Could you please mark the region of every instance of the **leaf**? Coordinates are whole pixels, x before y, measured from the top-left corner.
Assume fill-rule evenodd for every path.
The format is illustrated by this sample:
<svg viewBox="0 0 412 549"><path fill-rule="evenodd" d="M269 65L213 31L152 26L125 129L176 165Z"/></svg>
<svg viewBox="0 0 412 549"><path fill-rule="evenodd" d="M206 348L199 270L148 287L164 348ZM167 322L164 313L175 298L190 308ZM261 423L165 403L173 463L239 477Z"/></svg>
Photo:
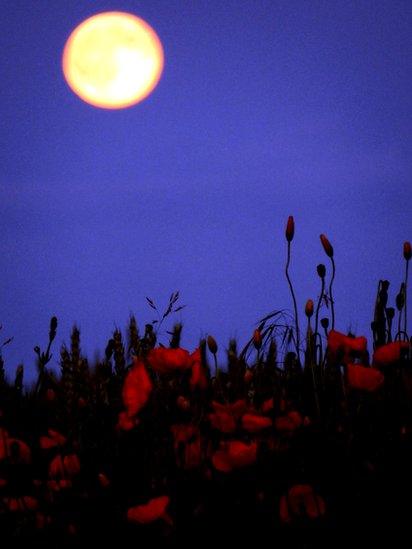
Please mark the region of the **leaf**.
<svg viewBox="0 0 412 549"><path fill-rule="evenodd" d="M152 299L151 299L147 297L146 298L147 302L148 301L150 307L157 311L157 309Z"/></svg>
<svg viewBox="0 0 412 549"><path fill-rule="evenodd" d="M7 345L11 342L13 341L13 337L10 337L10 338L3 342L3 345L2 343L1 348Z"/></svg>
<svg viewBox="0 0 412 549"><path fill-rule="evenodd" d="M187 306L185 305L181 305L183 306L180 306L173 310L175 311L172 312L177 312L181 310Z"/></svg>

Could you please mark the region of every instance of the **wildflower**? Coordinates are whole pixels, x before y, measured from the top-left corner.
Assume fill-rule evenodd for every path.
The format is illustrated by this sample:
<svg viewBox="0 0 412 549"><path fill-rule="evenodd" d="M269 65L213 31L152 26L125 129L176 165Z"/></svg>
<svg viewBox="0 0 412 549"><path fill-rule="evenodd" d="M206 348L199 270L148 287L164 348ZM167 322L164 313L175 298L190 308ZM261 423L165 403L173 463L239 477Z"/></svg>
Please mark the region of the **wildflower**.
<svg viewBox="0 0 412 549"><path fill-rule="evenodd" d="M257 443L254 441L248 444L238 440L233 440L229 441L222 441L220 444L220 448L212 455L212 463L216 470L226 473L236 469L252 465L256 461L257 453Z"/></svg>
<svg viewBox="0 0 412 549"><path fill-rule="evenodd" d="M179 465L186 469L192 469L199 466L203 462L202 445L202 441L199 429L197 426L190 424L178 424L172 426L171 429L174 439L174 448L178 465Z"/></svg>
<svg viewBox="0 0 412 549"><path fill-rule="evenodd" d="M328 257L332 258L334 254L334 252L333 248L328 239L324 234L321 234L320 237L321 242L325 252Z"/></svg>
<svg viewBox="0 0 412 549"><path fill-rule="evenodd" d="M38 507L38 503L37 499L36 499L31 496L24 496L20 497L9 497L3 498L3 502L10 512L18 512L35 511Z"/></svg>
<svg viewBox="0 0 412 549"><path fill-rule="evenodd" d="M405 242L404 243L403 250L403 254L406 261L408 261L411 259L412 255L412 250L411 243L407 241Z"/></svg>
<svg viewBox="0 0 412 549"><path fill-rule="evenodd" d="M290 242L293 240L295 228L294 224L294 220L293 216L289 216L288 218L285 235L288 242Z"/></svg>
<svg viewBox="0 0 412 549"><path fill-rule="evenodd" d="M216 342L214 338L210 335L207 338L207 343L209 350L212 354L216 354L217 353L218 347Z"/></svg>
<svg viewBox="0 0 412 549"><path fill-rule="evenodd" d="M166 511L171 499L167 496L160 496L150 500L145 504L135 506L128 509L127 514L127 519L132 522L136 522L140 524L146 524L154 522L160 519L170 520Z"/></svg>
<svg viewBox="0 0 412 549"><path fill-rule="evenodd" d="M367 367L355 364L348 364L346 369L348 386L353 389L362 390L369 392L373 392L379 389L384 384L384 377L382 373L375 368Z"/></svg>
<svg viewBox="0 0 412 549"><path fill-rule="evenodd" d="M111 482L107 475L106 474L101 472L102 473L98 473L98 481L101 487L103 488L107 488L110 486Z"/></svg>
<svg viewBox="0 0 412 549"><path fill-rule="evenodd" d="M190 381L190 386L192 390L196 388L203 390L207 389L208 383L208 379L204 370L201 360L200 350L198 347L191 355L193 360L192 371Z"/></svg>
<svg viewBox="0 0 412 549"><path fill-rule="evenodd" d="M142 360L134 356L134 365L126 376L123 387L122 395L123 403L127 409L127 413L129 417L135 416L145 405L149 399L153 385L149 375Z"/></svg>
<svg viewBox="0 0 412 549"><path fill-rule="evenodd" d="M64 445L66 443L67 439L57 431L52 429L48 429L48 436L41 436L39 442L41 449L49 449Z"/></svg>
<svg viewBox="0 0 412 549"><path fill-rule="evenodd" d="M230 433L236 430L237 422L246 411L247 407L246 401L242 399L230 404L221 404L215 401L212 401L212 407L214 408L214 412L209 415L209 421L214 428L224 433Z"/></svg>
<svg viewBox="0 0 412 549"><path fill-rule="evenodd" d="M117 429L127 431L131 430L137 425L137 421L135 417L130 417L127 412L123 411L119 413L118 418Z"/></svg>
<svg viewBox="0 0 412 549"><path fill-rule="evenodd" d="M280 517L282 522L289 523L296 519L302 518L306 517L313 520L322 517L326 511L326 507L324 499L315 493L313 487L307 484L299 484L291 487L286 495L282 495L280 502Z"/></svg>
<svg viewBox="0 0 412 549"><path fill-rule="evenodd" d="M377 368L381 368L393 365L400 361L403 354L408 352L410 346L409 342L405 341L397 341L395 342L388 343L377 348L373 356L373 365L377 367Z"/></svg>
<svg viewBox="0 0 412 549"><path fill-rule="evenodd" d="M367 342L366 338L362 336L358 337L350 337L334 330L331 330L328 335L328 357L331 362L335 362L339 360L346 364L352 361L354 357L361 357L366 353L367 347Z"/></svg>
<svg viewBox="0 0 412 549"><path fill-rule="evenodd" d="M154 371L161 373L170 373L176 371L184 371L189 369L192 367L194 360L187 350L180 348L166 348L160 347L155 349L151 349L147 358L148 362Z"/></svg>
<svg viewBox="0 0 412 549"><path fill-rule="evenodd" d="M244 430L250 433L256 433L261 431L267 428L272 426L272 421L270 418L256 414L251 413L247 413L243 415L241 422Z"/></svg>
<svg viewBox="0 0 412 549"><path fill-rule="evenodd" d="M261 408L263 413L267 413L274 409L274 401L273 397L264 401Z"/></svg>
<svg viewBox="0 0 412 549"><path fill-rule="evenodd" d="M297 411L291 411L284 415L280 416L276 418L274 423L276 430L287 433L291 433L297 429L302 425L303 421L301 414Z"/></svg>
<svg viewBox="0 0 412 549"><path fill-rule="evenodd" d="M324 264L318 264L317 267L317 272L320 278L325 278L326 274L326 268Z"/></svg>
<svg viewBox="0 0 412 549"><path fill-rule="evenodd" d="M9 437L8 432L4 429L0 428L0 461L6 458L10 459L14 463L27 464L31 462L31 451L29 447L26 443L19 439Z"/></svg>
<svg viewBox="0 0 412 549"><path fill-rule="evenodd" d="M314 310L314 305L313 300L309 299L308 299L306 303L305 309L305 313L308 318L311 318L313 314Z"/></svg>
<svg viewBox="0 0 412 549"><path fill-rule="evenodd" d="M64 457L60 454L59 454L53 458L49 465L49 478L66 479L70 479L75 476L80 472L80 462L77 454L68 454Z"/></svg>

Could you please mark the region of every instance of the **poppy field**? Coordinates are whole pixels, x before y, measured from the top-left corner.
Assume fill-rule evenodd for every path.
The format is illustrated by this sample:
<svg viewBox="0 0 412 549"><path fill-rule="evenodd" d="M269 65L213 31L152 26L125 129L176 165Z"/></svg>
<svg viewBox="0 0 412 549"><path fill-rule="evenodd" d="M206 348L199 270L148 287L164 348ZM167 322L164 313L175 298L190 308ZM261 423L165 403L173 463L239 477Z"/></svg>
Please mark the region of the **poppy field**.
<svg viewBox="0 0 412 549"><path fill-rule="evenodd" d="M335 328L338 316L334 301L335 251L326 234L319 237L326 259L312 274L319 279L319 296L303 305L297 302L289 268L293 258L294 219L290 215L285 230L285 275L290 289L292 315L276 310L261 318L247 343L240 348L237 341L221 342L217 333L202 339L196 349L181 349L182 324L172 324L167 343L158 341L159 326L180 309L178 291L172 294L165 312L159 312L159 319L140 330L134 317L130 318L126 334L116 329L106 347L103 360L90 364L81 351L80 331L74 326L69 347L61 347L58 373L51 368L51 358L58 325L57 317L50 318L48 348L35 347L37 378L32 387L24 383L24 366L18 366L13 380L8 377L0 354L0 533L2 540L23 541L54 547L103 542L174 545L262 543L276 547L346 547L360 532L375 540L385 531L392 531L393 547L400 546L395 533L408 524L412 489L412 371L411 340L408 333L408 270L412 252L409 241L399 247L400 288L393 292L388 280L377 281L376 299L370 334L341 333ZM225 365L217 363L218 347L227 345ZM156 303L148 298L148 306L157 311Z"/></svg>

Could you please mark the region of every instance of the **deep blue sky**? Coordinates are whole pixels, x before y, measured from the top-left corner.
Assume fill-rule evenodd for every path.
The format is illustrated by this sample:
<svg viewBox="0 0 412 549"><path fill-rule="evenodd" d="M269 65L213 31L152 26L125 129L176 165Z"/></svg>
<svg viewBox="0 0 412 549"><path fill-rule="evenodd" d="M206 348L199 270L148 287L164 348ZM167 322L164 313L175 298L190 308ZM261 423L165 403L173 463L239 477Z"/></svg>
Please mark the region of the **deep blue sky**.
<svg viewBox="0 0 412 549"><path fill-rule="evenodd" d="M318 236L324 231L334 245L337 265L336 295L337 329L368 333L378 278L390 279L392 301L403 276L402 243L412 238L411 204L412 8L411 1L182 1L95 1L10 0L2 3L0 22L0 211L0 319L3 339L13 334L15 341L2 352L9 369L24 361L28 372L34 373L34 345L46 346L49 318L54 314L60 319L54 363L62 340L68 342L72 323L80 324L83 348L91 359L96 348L102 350L115 325L124 327L132 310L141 326L153 318L144 296L165 305L171 292L179 288L185 308L176 318L184 323L182 346L193 349L200 337L212 332L223 350L233 335L242 347L260 317L275 308L292 308L283 272L286 249L284 233L287 216L293 213L296 223L292 270L301 310L307 298L318 296L317 264L326 260ZM100 110L81 101L68 88L61 73L61 53L68 35L79 22L95 13L110 10L130 11L146 20L157 32L165 49L165 70L155 93L135 107L119 111Z"/></svg>

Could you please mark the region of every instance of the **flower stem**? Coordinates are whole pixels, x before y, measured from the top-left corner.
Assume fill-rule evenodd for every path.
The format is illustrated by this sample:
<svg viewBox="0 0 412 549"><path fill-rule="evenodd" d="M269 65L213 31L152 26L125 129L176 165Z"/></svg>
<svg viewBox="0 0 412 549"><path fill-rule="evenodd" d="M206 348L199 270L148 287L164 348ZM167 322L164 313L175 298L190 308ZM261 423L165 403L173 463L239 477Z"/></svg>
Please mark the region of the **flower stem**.
<svg viewBox="0 0 412 549"><path fill-rule="evenodd" d="M297 304L296 299L291 280L289 276L289 267L291 255L291 248L290 241L288 241L287 256L287 260L285 272L288 283L292 297L294 308L295 323L296 335L296 343L297 359L300 364L300 355L299 351L300 345L300 335L298 319L298 315Z"/></svg>

